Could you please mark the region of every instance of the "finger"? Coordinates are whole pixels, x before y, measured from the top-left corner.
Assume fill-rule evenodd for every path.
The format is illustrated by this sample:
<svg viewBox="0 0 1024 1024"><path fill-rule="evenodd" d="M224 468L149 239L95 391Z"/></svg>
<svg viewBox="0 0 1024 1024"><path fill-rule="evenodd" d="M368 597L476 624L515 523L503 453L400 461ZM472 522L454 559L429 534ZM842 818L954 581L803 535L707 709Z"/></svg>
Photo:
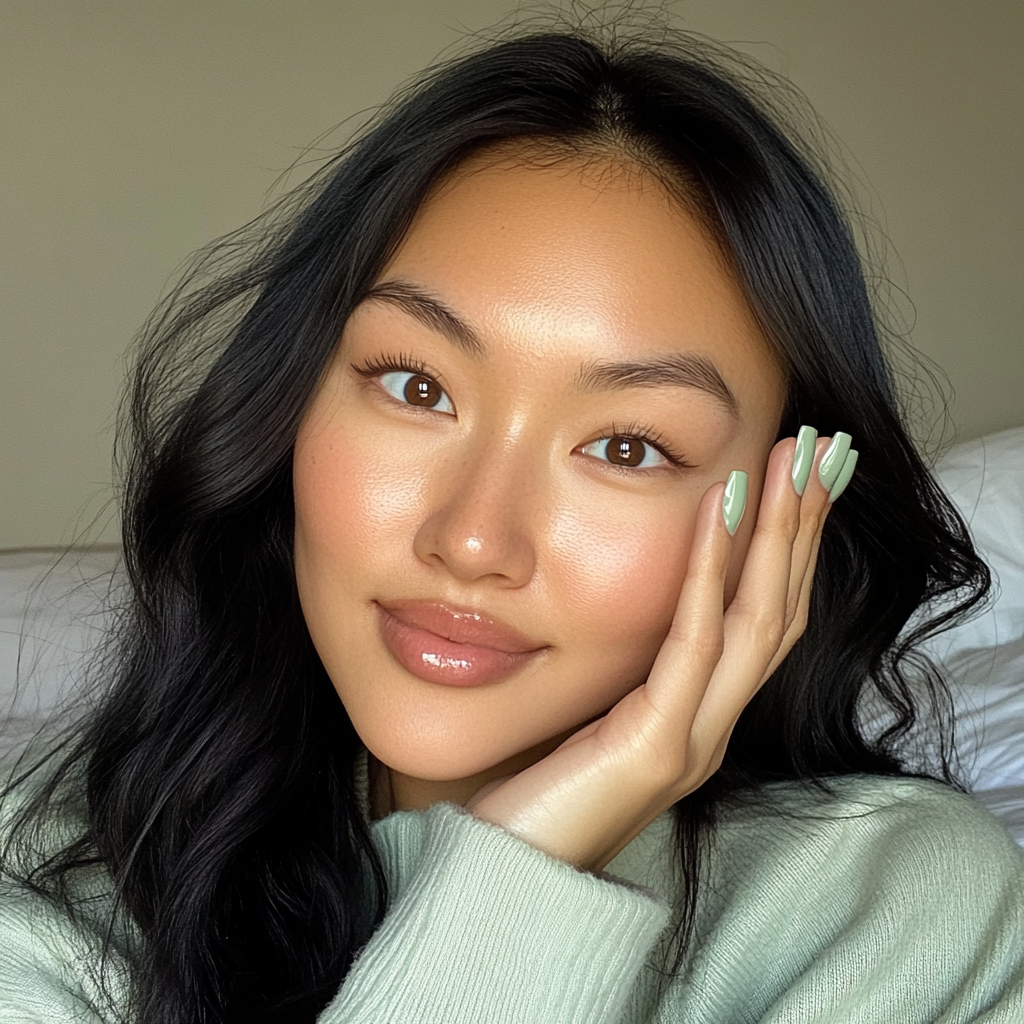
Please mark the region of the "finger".
<svg viewBox="0 0 1024 1024"><path fill-rule="evenodd" d="M817 470L823 456L830 446L831 438L816 438L811 469L800 502L800 523L792 548L784 634L782 644L789 637L792 625L798 618L801 598L806 589L805 583L829 505L828 492L823 486Z"/></svg>
<svg viewBox="0 0 1024 1024"><path fill-rule="evenodd" d="M796 610L777 651L766 669L758 688L766 682L779 666L805 631L808 621L810 600L817 558L821 537L821 530L828 513L827 505L821 517L821 524L814 537L810 554L800 586L799 596Z"/></svg>
<svg viewBox="0 0 1024 1024"><path fill-rule="evenodd" d="M723 648L723 605L725 581L733 542L724 522L722 507L725 486L719 482L706 492L699 506L685 575L672 623L645 684L646 698L658 712L672 719L674 729L689 728Z"/></svg>
<svg viewBox="0 0 1024 1024"><path fill-rule="evenodd" d="M787 625L787 630L779 649L765 673L765 680L773 673L807 628L813 582L823 529L833 503L849 482L857 462L858 453L850 448L839 473L827 473L824 481L815 473L816 490L812 493L813 503L808 503L808 512L820 507L817 516L810 549L800 586L795 613ZM819 453L818 459L820 465L828 456L823 459ZM845 443L847 449L850 440L847 436ZM794 576L797 566L795 556L794 561ZM836 443L835 437L829 447ZM831 490L826 489L831 482Z"/></svg>
<svg viewBox="0 0 1024 1024"><path fill-rule="evenodd" d="M725 651L708 686L696 723L711 738L728 736L743 709L803 632L821 527L827 513L828 495L815 471L831 439L815 440L812 471L804 476L803 495L797 493L793 460L800 449L795 441L780 442L770 456L759 518L736 597L727 612L724 629Z"/></svg>
<svg viewBox="0 0 1024 1024"><path fill-rule="evenodd" d="M792 437L776 444L769 457L764 486L756 523L735 595L726 612L725 631L727 643L732 644L733 633L744 649L763 655L763 664L771 657L782 638L789 599L793 546L801 527L801 499L792 485L791 472L796 445Z"/></svg>
<svg viewBox="0 0 1024 1024"><path fill-rule="evenodd" d="M772 674L806 629L808 619L811 591L822 531L838 487L844 486L849 478L847 474L841 486L838 482L846 473L846 466L856 466L857 453L849 450L850 436L839 433L834 438L817 438L814 462L815 471L810 475L801 505L801 527L795 542L791 569L790 598L785 632L779 648L766 671L765 680ZM835 467L839 458L844 462L837 475Z"/></svg>

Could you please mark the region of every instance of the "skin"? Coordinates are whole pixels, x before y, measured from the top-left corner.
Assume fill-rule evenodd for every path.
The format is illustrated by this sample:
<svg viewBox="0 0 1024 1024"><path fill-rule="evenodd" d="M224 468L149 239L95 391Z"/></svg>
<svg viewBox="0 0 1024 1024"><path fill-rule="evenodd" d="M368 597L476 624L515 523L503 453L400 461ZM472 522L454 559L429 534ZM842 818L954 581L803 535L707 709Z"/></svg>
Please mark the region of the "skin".
<svg viewBox="0 0 1024 1024"><path fill-rule="evenodd" d="M302 606L314 644L371 758L375 815L453 800L551 854L597 871L651 820L716 770L737 715L802 632L827 496L814 475L801 500L788 480L795 442L776 442L786 382L726 260L702 224L648 170L612 157L539 162L500 150L475 158L454 172L426 201L378 283L416 289L440 301L470 327L480 349L472 353L392 300L370 297L354 311L298 432L294 461L296 574ZM422 681L396 663L380 639L375 602L414 598L444 601L502 620L545 648L519 671L495 684L460 689ZM710 360L734 399L665 380L614 390L580 390L580 371L607 360L641 362L681 353ZM446 391L451 411L414 407L388 391L368 363L411 356ZM597 441L639 426L655 434L680 461L629 469L610 464ZM750 474L747 512L734 538L724 528L720 511L724 481L734 468Z"/></svg>

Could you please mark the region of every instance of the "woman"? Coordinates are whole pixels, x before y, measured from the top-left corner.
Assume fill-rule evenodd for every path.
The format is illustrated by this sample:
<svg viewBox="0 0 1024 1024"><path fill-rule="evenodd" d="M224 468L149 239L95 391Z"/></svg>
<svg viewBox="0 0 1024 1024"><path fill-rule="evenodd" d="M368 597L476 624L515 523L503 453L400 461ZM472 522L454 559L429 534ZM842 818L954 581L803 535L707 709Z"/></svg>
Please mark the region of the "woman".
<svg viewBox="0 0 1024 1024"><path fill-rule="evenodd" d="M0 1000L5 1020L290 1021L1018 1020L1022 1004L1024 863L1007 836L963 794L911 775L896 747L922 709L942 712L942 683L933 669L907 674L914 645L978 603L988 575L903 429L849 228L808 157L726 65L688 42L601 44L571 31L515 38L436 70L394 105L311 184L281 229L258 224L255 254L228 268L242 238L228 239L203 266L215 279L158 311L144 339L131 398L124 539L133 597L118 634L116 679L79 730L17 770L7 791ZM880 701L892 720L880 737L866 737L858 714L865 698Z"/></svg>

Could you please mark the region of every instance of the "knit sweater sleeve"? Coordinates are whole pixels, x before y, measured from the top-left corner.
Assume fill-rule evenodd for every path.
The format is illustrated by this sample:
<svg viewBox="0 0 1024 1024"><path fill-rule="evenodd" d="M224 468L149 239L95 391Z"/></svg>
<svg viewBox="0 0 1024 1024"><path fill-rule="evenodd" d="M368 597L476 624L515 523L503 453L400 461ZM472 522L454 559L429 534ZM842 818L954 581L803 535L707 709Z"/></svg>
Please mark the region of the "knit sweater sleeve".
<svg viewBox="0 0 1024 1024"><path fill-rule="evenodd" d="M393 827L406 830L399 847L419 846L412 866L388 865L398 889L387 916L359 956L337 996L321 1015L318 1024L480 1024L546 1023L611 1024L618 1021L632 985L669 917L668 905L648 891L581 872L538 851L496 827L480 822L451 804L439 804L423 815L398 815Z"/></svg>

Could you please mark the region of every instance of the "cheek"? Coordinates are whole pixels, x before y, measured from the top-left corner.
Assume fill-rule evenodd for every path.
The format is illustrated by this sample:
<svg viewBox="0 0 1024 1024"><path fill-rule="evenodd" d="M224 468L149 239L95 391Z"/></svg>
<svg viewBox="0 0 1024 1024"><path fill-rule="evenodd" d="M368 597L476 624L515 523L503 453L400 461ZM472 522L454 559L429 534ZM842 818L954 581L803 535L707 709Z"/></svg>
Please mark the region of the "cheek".
<svg viewBox="0 0 1024 1024"><path fill-rule="evenodd" d="M628 500L601 502L567 502L555 511L550 534L552 589L557 591L568 618L575 623L581 649L591 652L590 658L614 670L624 684L638 682L647 672L671 623L685 572L699 495L639 503Z"/></svg>
<svg viewBox="0 0 1024 1024"><path fill-rule="evenodd" d="M396 551L396 539L406 538L405 549L423 512L424 477L423 460L402 457L402 450L388 450L379 437L362 439L357 428L326 429L313 437L301 438L296 446L293 470L297 536L312 556L326 560L350 574L381 564Z"/></svg>

